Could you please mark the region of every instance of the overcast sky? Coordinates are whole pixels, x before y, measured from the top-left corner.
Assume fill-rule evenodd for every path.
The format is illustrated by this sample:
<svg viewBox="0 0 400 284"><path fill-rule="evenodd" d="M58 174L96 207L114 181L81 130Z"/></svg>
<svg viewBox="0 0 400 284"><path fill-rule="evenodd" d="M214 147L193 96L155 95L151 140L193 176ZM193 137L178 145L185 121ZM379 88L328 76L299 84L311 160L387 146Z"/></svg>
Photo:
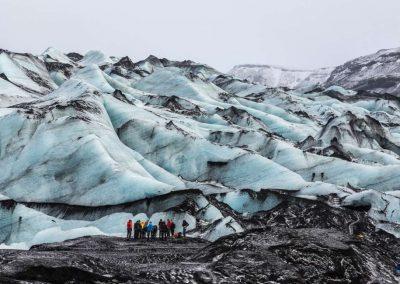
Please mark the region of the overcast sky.
<svg viewBox="0 0 400 284"><path fill-rule="evenodd" d="M384 48L400 47L400 0L215 0L80 0L0 0L0 48L38 54L51 45L65 52L74 51L84 53L91 49L99 49L109 55L123 56L128 55L135 61L142 59L151 54L172 59L190 59L208 64L222 71L228 71L233 65L246 63L271 64L304 69L338 65L357 56L368 54Z"/></svg>

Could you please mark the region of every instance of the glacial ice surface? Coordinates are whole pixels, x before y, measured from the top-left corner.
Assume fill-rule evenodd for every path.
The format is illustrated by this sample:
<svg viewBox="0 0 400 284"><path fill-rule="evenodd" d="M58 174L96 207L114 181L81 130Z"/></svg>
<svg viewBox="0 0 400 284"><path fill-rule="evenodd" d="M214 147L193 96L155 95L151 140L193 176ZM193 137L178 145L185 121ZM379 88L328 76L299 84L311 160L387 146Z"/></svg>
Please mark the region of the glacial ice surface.
<svg viewBox="0 0 400 284"><path fill-rule="evenodd" d="M335 86L307 91L270 88L223 74L207 66L189 61L177 62L151 56L135 64L128 58L110 57L99 51L90 51L86 55L71 57L51 47L39 56L0 51L0 197L3 232L0 236L3 247L26 248L38 243L59 241L85 235L102 234L123 236L125 223L128 218L149 219L157 223L160 218L174 218L180 231L183 218L188 221L191 235L214 240L222 236L245 230L233 214L250 214L271 209L280 204L280 194L325 201L337 196L340 205L369 207L369 213L379 226L394 233L399 219L400 147L400 114L396 101ZM75 219L68 219L63 210L73 210ZM89 220L92 213L101 217ZM40 220L33 224L29 218Z"/></svg>

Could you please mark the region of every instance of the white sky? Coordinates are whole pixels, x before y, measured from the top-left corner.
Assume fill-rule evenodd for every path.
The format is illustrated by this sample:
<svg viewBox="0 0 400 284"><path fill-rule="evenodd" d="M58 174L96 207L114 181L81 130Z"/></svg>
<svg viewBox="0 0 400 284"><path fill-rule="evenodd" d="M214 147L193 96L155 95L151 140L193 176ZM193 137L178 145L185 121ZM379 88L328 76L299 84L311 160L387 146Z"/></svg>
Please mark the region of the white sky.
<svg viewBox="0 0 400 284"><path fill-rule="evenodd" d="M400 47L400 0L215 0L34 0L0 0L0 48L23 52L40 53L51 45L65 52L75 51L83 53L91 49L99 49L108 54L119 56L128 55L135 61L142 59L151 54L172 59L190 59L208 64L222 71L228 71L233 65L245 63L272 64L296 68L313 68L337 65L355 57L371 53L383 48Z"/></svg>

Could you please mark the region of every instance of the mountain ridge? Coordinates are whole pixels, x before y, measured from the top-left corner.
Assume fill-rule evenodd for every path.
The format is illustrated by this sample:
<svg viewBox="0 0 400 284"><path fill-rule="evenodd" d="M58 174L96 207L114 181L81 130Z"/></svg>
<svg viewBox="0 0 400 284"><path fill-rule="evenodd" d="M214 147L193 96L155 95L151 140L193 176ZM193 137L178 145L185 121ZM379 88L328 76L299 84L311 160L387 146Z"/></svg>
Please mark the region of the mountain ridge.
<svg viewBox="0 0 400 284"><path fill-rule="evenodd" d="M251 82L263 84L272 87L287 87L293 89L315 88L319 85L323 85L326 87L337 85L348 89L369 91L383 94L385 93L399 95L400 77L399 73L400 59L400 48L393 48L391 49L383 49L376 52L347 61L343 64L335 67L326 67L309 70L289 68L282 66L255 64L244 64L234 66L229 73L241 79L246 79ZM279 72L283 73L287 72L286 79L274 78L282 76ZM274 69L276 71L268 72L269 69ZM309 75L308 82L305 78ZM328 72L320 73L324 70ZM313 76L318 76L314 80Z"/></svg>

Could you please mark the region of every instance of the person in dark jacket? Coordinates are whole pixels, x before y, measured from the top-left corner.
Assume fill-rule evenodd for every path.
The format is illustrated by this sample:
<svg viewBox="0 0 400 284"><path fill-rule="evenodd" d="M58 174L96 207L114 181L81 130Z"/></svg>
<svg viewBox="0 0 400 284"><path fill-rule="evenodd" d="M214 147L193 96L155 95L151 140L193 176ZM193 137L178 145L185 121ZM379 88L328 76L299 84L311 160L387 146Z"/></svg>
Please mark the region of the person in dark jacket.
<svg viewBox="0 0 400 284"><path fill-rule="evenodd" d="M140 220L137 220L134 225L134 237L135 239L139 239L141 227L140 229Z"/></svg>
<svg viewBox="0 0 400 284"><path fill-rule="evenodd" d="M133 223L132 225L132 220L128 220L127 225L127 240L130 240L131 239L132 231Z"/></svg>
<svg viewBox="0 0 400 284"><path fill-rule="evenodd" d="M152 237L152 239L155 239L157 237L158 227L157 225L154 225L151 233Z"/></svg>
<svg viewBox="0 0 400 284"><path fill-rule="evenodd" d="M163 219L160 219L158 224L159 234L159 238L162 238L162 226L161 225L163 221L161 220Z"/></svg>
<svg viewBox="0 0 400 284"><path fill-rule="evenodd" d="M159 225L160 237L163 241L164 240L167 238L167 227L166 223L162 220L160 218Z"/></svg>
<svg viewBox="0 0 400 284"><path fill-rule="evenodd" d="M187 221L185 220L183 220L182 223L183 232L181 233L183 233L183 237L186 237L186 232L187 228L189 225Z"/></svg>

